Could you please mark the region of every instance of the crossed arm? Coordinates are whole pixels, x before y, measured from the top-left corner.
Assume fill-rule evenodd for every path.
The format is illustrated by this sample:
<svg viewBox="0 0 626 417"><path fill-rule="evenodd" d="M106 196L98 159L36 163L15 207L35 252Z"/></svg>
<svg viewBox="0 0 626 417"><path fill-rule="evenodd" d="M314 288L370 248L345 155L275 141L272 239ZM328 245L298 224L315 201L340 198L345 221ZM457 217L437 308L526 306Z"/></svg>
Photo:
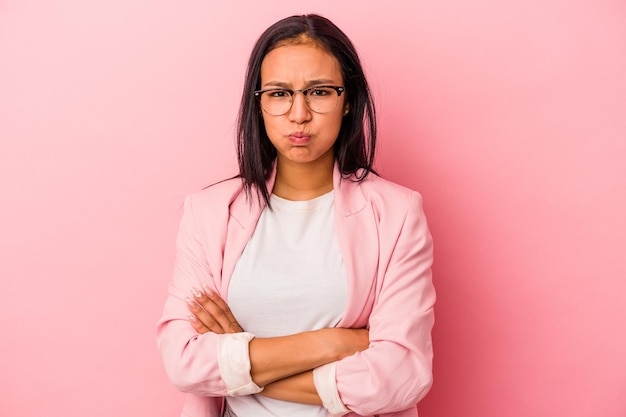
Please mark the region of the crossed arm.
<svg viewBox="0 0 626 417"><path fill-rule="evenodd" d="M386 215L379 264L384 266L385 275L376 280L376 299L367 318L368 330L342 329L325 329L276 338L254 338L244 346L249 349L242 353L251 363L246 365L245 377L263 388L262 395L294 402L319 404L330 399L336 405L361 415L370 415L412 409L428 391L432 383L432 353L431 330L433 325L435 294L431 278L432 244L421 206L421 198L414 192L407 203L393 206L403 208ZM222 397L230 394L229 389L246 385L226 385L220 367L220 345L224 340L220 335L226 333L241 334L242 329L226 304L209 290L197 291L198 298L190 292L190 286L212 281L211 265L222 266L221 252L204 249L215 246L197 231L219 229L221 222L211 220L211 224L205 224L209 216L199 227L194 219L191 202L188 198L177 243L178 250L174 277L157 331L157 341L169 378L177 388L198 397ZM187 309L182 299L190 297L192 318L185 320ZM335 390L317 393L316 386L322 391L331 388Z"/></svg>
<svg viewBox="0 0 626 417"><path fill-rule="evenodd" d="M293 402L322 405L322 401L315 388L313 380L313 369L367 349L369 345L369 332L363 329L327 328L282 337L262 338L255 338L250 341L249 350L252 380L255 384L265 388L257 395ZM244 331L235 318L227 304L215 293L206 287L202 291L192 289L193 297L187 300L189 311L189 320L193 328L200 334L211 332L217 334L236 333Z"/></svg>

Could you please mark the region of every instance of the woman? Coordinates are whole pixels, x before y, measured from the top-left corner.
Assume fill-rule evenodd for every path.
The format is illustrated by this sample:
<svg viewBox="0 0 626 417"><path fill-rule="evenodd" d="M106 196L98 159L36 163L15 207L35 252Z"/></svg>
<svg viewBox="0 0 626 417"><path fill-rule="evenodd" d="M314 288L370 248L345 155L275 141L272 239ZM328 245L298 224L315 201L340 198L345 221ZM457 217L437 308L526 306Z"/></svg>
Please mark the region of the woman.
<svg viewBox="0 0 626 417"><path fill-rule="evenodd" d="M255 45L248 66L238 125L238 152L240 175L187 196L178 239L175 272L158 330L158 342L168 375L176 388L189 393L182 415L190 417L232 415L240 417L279 416L376 415L417 416L416 405L431 386L433 306L435 299L431 278L432 246L419 194L378 177L372 168L376 139L374 108L360 61L349 39L330 20L314 15L288 17L267 28Z"/></svg>

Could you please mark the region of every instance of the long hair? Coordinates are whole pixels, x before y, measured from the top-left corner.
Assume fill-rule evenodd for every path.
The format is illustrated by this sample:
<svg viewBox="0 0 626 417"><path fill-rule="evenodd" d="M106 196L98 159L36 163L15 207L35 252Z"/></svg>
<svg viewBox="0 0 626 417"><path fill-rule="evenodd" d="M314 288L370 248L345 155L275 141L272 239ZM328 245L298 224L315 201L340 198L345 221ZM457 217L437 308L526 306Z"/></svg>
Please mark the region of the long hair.
<svg viewBox="0 0 626 417"><path fill-rule="evenodd" d="M273 168L273 163L277 154L266 133L259 102L253 92L260 89L260 73L263 60L268 53L277 47L286 44L297 44L302 39L315 43L338 60L344 81L346 98L350 110L343 119L339 134L334 146L335 160L343 177L351 177L356 181L362 181L373 169L376 139L376 116L372 96L357 53L351 41L333 22L319 15L309 14L288 17L273 24L261 35L254 46L248 63L237 125L237 152L240 174L248 197L255 191L258 198L268 204L271 191L267 189L266 182Z"/></svg>

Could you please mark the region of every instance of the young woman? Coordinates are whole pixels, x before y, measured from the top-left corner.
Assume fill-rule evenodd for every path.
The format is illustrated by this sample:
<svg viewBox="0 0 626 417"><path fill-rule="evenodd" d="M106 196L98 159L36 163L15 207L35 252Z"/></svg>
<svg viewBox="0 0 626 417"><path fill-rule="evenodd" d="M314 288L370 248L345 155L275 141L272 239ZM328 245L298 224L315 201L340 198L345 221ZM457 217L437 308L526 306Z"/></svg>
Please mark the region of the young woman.
<svg viewBox="0 0 626 417"><path fill-rule="evenodd" d="M178 389L189 393L182 416L197 417L229 415L241 417L373 415L417 416L416 405L431 387L433 307L435 296L431 278L432 244L418 193L380 178L372 169L376 139L375 110L359 59L348 37L330 21L317 15L292 16L267 28L255 45L248 66L238 125L239 175L186 197L177 245L177 260L162 318L158 325L158 344L169 378Z"/></svg>

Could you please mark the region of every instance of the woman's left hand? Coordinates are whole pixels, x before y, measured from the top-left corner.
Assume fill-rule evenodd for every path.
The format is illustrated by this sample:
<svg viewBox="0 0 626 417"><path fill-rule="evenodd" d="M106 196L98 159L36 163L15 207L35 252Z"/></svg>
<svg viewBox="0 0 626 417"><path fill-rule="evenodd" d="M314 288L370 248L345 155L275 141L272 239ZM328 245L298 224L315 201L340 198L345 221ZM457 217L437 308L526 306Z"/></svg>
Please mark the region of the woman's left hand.
<svg viewBox="0 0 626 417"><path fill-rule="evenodd" d="M191 324L196 331L201 334L212 332L217 334L236 333L244 331L235 318L227 304L214 292L209 289L205 286L204 291L200 291L194 288L191 289L192 296L186 299L187 305L190 312L188 317Z"/></svg>

